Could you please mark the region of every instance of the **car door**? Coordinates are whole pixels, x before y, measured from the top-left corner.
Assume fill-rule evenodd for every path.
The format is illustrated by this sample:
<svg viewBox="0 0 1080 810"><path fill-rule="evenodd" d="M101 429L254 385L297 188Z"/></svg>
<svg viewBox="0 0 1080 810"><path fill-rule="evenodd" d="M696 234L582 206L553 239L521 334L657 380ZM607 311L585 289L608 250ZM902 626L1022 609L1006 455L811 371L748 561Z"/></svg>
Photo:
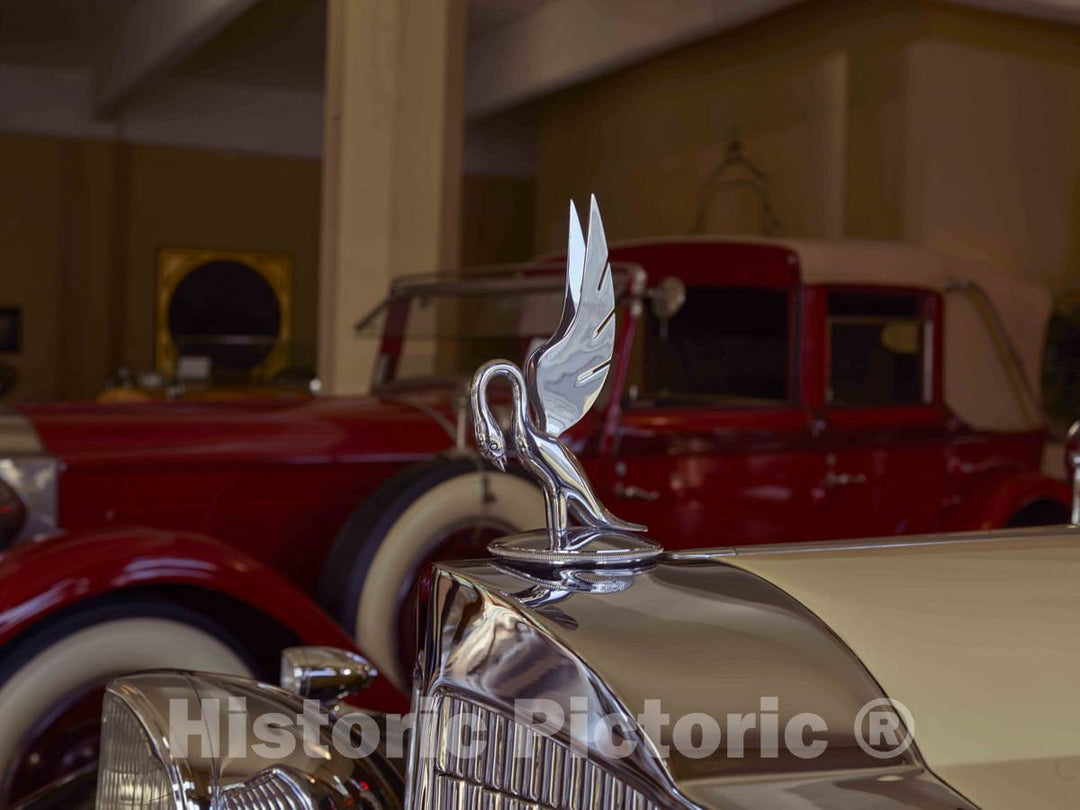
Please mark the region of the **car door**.
<svg viewBox="0 0 1080 810"><path fill-rule="evenodd" d="M915 289L836 286L824 288L818 313L825 357L823 379L823 410L818 437L824 458L825 513L822 524L833 538L928 532L939 528L945 488L945 449L950 417L941 400L941 299L937 293Z"/></svg>
<svg viewBox="0 0 1080 810"><path fill-rule="evenodd" d="M604 497L618 517L643 523L670 548L805 540L813 530L808 518L821 495L822 459L810 433L808 416L801 405L798 368L799 286L793 282L762 286L701 285L689 287L683 307L670 319L662 320L648 312L642 314L631 357L626 398L603 483Z"/></svg>

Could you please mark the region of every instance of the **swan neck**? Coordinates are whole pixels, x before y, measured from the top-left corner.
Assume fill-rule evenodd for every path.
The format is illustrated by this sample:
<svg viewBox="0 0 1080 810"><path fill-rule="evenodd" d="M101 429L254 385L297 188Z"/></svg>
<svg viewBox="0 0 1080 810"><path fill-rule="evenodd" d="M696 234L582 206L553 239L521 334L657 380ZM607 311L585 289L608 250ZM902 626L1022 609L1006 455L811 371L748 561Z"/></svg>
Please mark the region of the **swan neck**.
<svg viewBox="0 0 1080 810"><path fill-rule="evenodd" d="M486 417L491 418L487 400L486 391L488 383L498 376L506 376L510 381L513 391L514 406L513 411L514 425L517 431L523 435L528 431L528 403L525 379L520 369L515 365L507 361L498 361L489 364L483 373L480 386L481 394L480 401Z"/></svg>

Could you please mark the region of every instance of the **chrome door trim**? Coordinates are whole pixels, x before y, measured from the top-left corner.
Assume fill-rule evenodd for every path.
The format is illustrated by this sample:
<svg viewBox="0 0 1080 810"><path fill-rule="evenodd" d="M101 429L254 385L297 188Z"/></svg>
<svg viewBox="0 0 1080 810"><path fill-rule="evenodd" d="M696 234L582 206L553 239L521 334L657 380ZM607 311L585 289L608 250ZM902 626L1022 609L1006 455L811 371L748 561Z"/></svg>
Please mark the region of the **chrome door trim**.
<svg viewBox="0 0 1080 810"><path fill-rule="evenodd" d="M59 462L50 456L15 456L0 459L0 478L14 490L26 509L26 521L13 543L23 542L54 532L58 529L58 484Z"/></svg>

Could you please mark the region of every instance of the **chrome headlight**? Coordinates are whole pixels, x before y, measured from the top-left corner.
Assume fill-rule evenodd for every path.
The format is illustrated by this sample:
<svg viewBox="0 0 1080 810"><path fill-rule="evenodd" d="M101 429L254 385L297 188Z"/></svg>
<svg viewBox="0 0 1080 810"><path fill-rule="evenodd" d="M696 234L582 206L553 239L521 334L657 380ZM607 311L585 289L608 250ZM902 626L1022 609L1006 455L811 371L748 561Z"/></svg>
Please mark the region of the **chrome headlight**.
<svg viewBox="0 0 1080 810"><path fill-rule="evenodd" d="M125 677L111 683L105 695L97 801L97 810L265 810L313 810L325 808L389 808L398 806L399 789L388 766L378 755L356 758L340 754L341 741L332 738L338 732L331 723L310 722L312 705L285 691L240 678L159 670Z"/></svg>

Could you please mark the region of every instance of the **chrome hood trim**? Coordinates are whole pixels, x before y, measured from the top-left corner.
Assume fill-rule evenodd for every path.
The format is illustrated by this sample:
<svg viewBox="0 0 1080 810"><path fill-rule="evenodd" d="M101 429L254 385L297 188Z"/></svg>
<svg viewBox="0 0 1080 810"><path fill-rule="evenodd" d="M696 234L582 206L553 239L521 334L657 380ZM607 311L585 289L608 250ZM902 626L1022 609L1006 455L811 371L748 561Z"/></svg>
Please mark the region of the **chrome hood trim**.
<svg viewBox="0 0 1080 810"><path fill-rule="evenodd" d="M58 507L57 498L59 465L56 459L47 454L33 423L27 416L9 407L0 405L0 479L13 489L26 508L26 520L19 533L14 539L14 543L30 540L55 531L58 527Z"/></svg>
<svg viewBox="0 0 1080 810"><path fill-rule="evenodd" d="M461 694L512 716L515 700L552 700L570 717L572 698L588 698L589 730L605 714L623 717L640 742L631 756L609 761L582 729L560 731L555 738L589 750L589 757L636 786L660 796L678 795L691 806L780 807L784 798L803 806L862 806L857 802L878 801L874 806L902 808L901 797L918 798L918 806L953 810L972 806L926 771L914 747L887 759L870 758L854 741L854 718L865 704L885 694L851 651L798 602L760 578L722 563L668 558L640 573L613 572L610 584L596 571L581 580L560 572L562 585L543 585L543 578L493 562L466 562L436 565L432 577L417 687L417 695ZM777 698L780 729L795 714L814 711L828 722L826 754L810 761L781 750L775 759L761 756L756 731L745 734L747 756L729 759L724 748L702 759L683 757L672 744L671 726L651 731L637 721L647 701L658 700L671 719L700 711L722 721L730 714L757 714L768 696ZM662 746L671 746L667 759L659 755Z"/></svg>
<svg viewBox="0 0 1080 810"><path fill-rule="evenodd" d="M1064 538L1080 542L1080 525L1059 525L997 529L990 533L978 530L907 536L888 536L814 542L794 542L706 548L672 552L667 555L670 560L710 562L721 563L725 558L776 555L796 555L929 546L942 546L952 544L1005 544L1018 540L1045 538Z"/></svg>
<svg viewBox="0 0 1080 810"><path fill-rule="evenodd" d="M18 457L0 459L0 478L13 489L25 506L26 512L26 521L12 543L19 543L53 533L58 529L58 478L59 466L56 460L47 456Z"/></svg>

